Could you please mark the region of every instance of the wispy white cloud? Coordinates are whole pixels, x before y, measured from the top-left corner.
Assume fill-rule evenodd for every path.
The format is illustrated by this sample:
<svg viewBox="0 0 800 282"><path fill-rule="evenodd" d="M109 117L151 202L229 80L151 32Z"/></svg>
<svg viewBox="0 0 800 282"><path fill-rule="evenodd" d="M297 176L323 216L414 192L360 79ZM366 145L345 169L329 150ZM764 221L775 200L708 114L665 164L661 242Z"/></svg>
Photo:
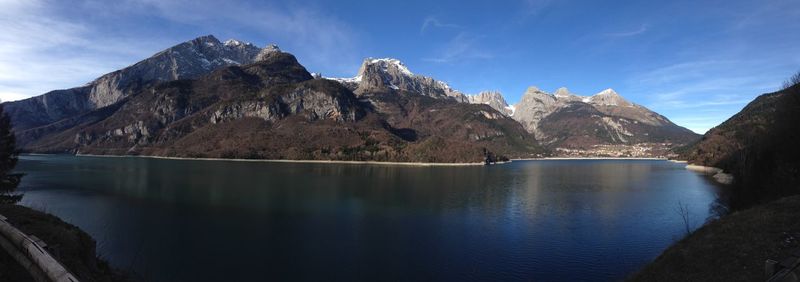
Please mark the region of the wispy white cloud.
<svg viewBox="0 0 800 282"><path fill-rule="evenodd" d="M50 90L79 86L103 74L129 65L167 47L196 36L217 32L256 35L257 44L278 43L287 51L295 53L302 62L310 68L324 66L326 71L350 72L358 66L359 58L353 51L357 45L355 32L345 23L314 8L301 6L239 3L221 3L209 0L187 1L122 0L110 2L89 0L75 1L68 4L46 0L0 0L0 52L0 99L7 101L38 95ZM139 25L134 33L128 25L138 19L145 19L150 25ZM198 34L185 35L185 30L199 30ZM168 28L152 24L154 20ZM246 41L255 38L239 38Z"/></svg>
<svg viewBox="0 0 800 282"><path fill-rule="evenodd" d="M440 63L451 63L461 60L484 59L490 59L494 57L492 53L480 47L481 37L464 32L460 32L447 43L446 43L444 47L436 56L423 59L425 61Z"/></svg>
<svg viewBox="0 0 800 282"><path fill-rule="evenodd" d="M634 30L624 31L621 32L605 33L604 36L609 37L617 37L615 38L624 37L629 37L639 35L644 33L648 31L649 27L649 25L645 24L641 24L640 27Z"/></svg>
<svg viewBox="0 0 800 282"><path fill-rule="evenodd" d="M148 50L144 45L155 42L142 43L138 41L130 41L111 36L93 38L93 29L81 23L55 14L51 9L49 3L41 0L27 0L23 1L1 0L0 5L0 39L0 72L0 99L5 101L22 99L51 90L78 86L106 72L125 65L127 57L132 54L139 55L144 50Z"/></svg>
<svg viewBox="0 0 800 282"><path fill-rule="evenodd" d="M133 3L138 3L146 10L154 10L159 15L171 21L213 29L213 24L222 23L227 26L244 27L262 35L267 39L290 47L288 51L294 53L309 66L323 66L336 71L352 71L351 65L357 65L359 59L354 52L358 43L358 37L355 31L346 23L311 5L290 3L284 4L260 2L256 5L241 2L221 4L217 1L207 0L175 0L171 1L155 0L127 0Z"/></svg>
<svg viewBox="0 0 800 282"><path fill-rule="evenodd" d="M731 19L735 22L730 27L735 30L739 30L749 28L761 28L773 21L784 19L790 19L800 17L800 8L796 0L765 0L758 2L754 9L748 9L743 11L738 15L731 15ZM781 24L789 25L800 26L799 21L788 21Z"/></svg>
<svg viewBox="0 0 800 282"><path fill-rule="evenodd" d="M629 80L630 90L635 95L647 98L646 106L658 112L665 113L675 122L696 132L701 133L718 124L737 112L759 94L775 91L780 87L780 82L787 74L786 70L788 66L756 60L707 60L683 62L661 67L635 75Z"/></svg>
<svg viewBox="0 0 800 282"><path fill-rule="evenodd" d="M424 19L422 26L421 24L420 33L420 34L424 33L427 29L432 27L439 28L460 28L461 26L456 24L441 22L437 17L431 16L429 16Z"/></svg>

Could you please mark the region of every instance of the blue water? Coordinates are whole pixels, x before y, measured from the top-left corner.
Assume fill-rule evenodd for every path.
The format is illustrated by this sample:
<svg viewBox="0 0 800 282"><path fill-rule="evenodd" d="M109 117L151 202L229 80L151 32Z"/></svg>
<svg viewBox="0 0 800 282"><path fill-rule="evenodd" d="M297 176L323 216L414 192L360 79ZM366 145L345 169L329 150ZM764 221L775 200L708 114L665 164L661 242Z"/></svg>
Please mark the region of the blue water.
<svg viewBox="0 0 800 282"><path fill-rule="evenodd" d="M623 279L656 257L663 250L686 233L684 223L677 211L680 203L690 208L690 225L696 229L710 216L709 207L717 197L718 190L707 178L684 169L682 165L664 161L630 160L560 160L516 161L505 165L462 167L421 167L339 164L318 164L203 161L30 155L22 157L17 170L27 173L19 190L26 193L22 204L49 212L85 230L98 241L98 252L115 266L154 281L367 280L461 280L610 281Z"/></svg>

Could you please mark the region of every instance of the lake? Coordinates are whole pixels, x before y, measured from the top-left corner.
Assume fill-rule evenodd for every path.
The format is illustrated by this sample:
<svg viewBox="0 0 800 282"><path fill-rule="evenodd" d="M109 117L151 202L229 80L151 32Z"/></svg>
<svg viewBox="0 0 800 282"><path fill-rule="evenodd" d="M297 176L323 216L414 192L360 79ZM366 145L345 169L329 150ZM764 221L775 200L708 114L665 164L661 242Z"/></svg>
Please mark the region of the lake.
<svg viewBox="0 0 800 282"><path fill-rule="evenodd" d="M619 280L642 267L686 233L684 222L678 212L679 203L689 208L691 228L698 228L709 216L720 191L709 178L684 169L684 165L660 160L531 160L491 166L429 167L352 164L329 164L175 160L127 157L93 157L22 155L17 170L27 174L18 190L26 194L21 204L52 213L90 233L98 242L98 253L116 267L133 271L151 281L351 280L466 280L607 281Z"/></svg>

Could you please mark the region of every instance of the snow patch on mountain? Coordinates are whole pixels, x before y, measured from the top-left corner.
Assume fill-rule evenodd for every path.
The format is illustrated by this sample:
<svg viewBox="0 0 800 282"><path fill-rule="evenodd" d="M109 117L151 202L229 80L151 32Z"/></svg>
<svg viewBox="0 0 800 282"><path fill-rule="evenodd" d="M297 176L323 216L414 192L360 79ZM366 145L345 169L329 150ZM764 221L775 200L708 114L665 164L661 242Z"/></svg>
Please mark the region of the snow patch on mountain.
<svg viewBox="0 0 800 282"><path fill-rule="evenodd" d="M375 59L370 57L369 62L372 64L381 64L384 68L385 69L390 65L394 66L404 74L410 76L414 76L414 75L400 60L393 58L379 58Z"/></svg>
<svg viewBox="0 0 800 282"><path fill-rule="evenodd" d="M513 105L509 105L504 108L511 113L508 115L513 117L515 112L516 112L516 107Z"/></svg>
<svg viewBox="0 0 800 282"><path fill-rule="evenodd" d="M362 81L363 77L362 75L357 75L357 76L350 78L343 78L327 77L323 77L324 79L333 80L342 83L358 83Z"/></svg>

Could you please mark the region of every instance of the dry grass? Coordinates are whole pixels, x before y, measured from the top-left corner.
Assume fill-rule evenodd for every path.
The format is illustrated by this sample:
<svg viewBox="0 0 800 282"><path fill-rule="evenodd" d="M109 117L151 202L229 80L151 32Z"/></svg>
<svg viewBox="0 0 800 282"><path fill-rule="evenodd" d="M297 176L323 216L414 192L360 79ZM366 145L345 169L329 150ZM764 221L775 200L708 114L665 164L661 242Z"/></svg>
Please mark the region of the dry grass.
<svg viewBox="0 0 800 282"><path fill-rule="evenodd" d="M789 256L793 250L800 248L800 215L797 210L800 206L800 196L792 196L726 216L699 229L691 235L678 242L665 251L653 262L628 280L632 281L765 281L764 264L766 259L779 260Z"/></svg>

